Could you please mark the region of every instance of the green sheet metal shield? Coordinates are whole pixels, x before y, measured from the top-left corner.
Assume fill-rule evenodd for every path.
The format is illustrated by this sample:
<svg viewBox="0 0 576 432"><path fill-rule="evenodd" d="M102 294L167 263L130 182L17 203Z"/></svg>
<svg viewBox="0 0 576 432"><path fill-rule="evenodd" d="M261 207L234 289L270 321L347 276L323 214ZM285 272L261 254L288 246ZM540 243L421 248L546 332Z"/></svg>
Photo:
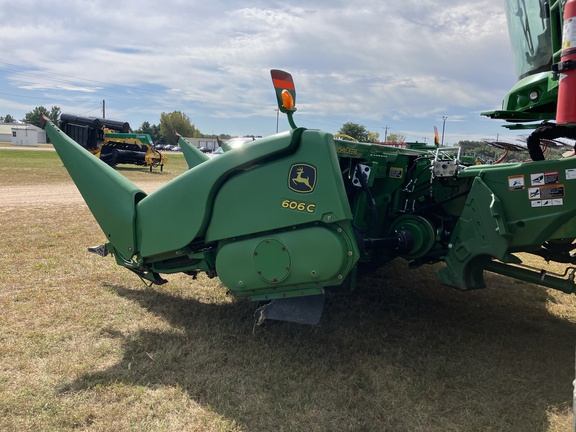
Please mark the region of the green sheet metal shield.
<svg viewBox="0 0 576 432"><path fill-rule="evenodd" d="M255 248L253 260L255 269L258 275L265 281L271 283L277 283L283 281L288 275L290 271L291 263L290 255L287 249L283 243L274 239L267 239L260 242Z"/></svg>

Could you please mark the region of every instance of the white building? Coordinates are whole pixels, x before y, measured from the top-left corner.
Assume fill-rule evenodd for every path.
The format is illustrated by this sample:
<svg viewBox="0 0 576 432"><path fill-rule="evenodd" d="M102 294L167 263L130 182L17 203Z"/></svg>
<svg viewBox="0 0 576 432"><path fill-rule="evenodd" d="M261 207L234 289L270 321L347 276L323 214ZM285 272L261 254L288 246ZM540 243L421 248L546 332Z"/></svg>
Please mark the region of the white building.
<svg viewBox="0 0 576 432"><path fill-rule="evenodd" d="M44 130L36 126L29 124L24 124L12 123L10 124L0 123L0 142L10 142L14 145L27 146L35 146L46 143L46 134Z"/></svg>

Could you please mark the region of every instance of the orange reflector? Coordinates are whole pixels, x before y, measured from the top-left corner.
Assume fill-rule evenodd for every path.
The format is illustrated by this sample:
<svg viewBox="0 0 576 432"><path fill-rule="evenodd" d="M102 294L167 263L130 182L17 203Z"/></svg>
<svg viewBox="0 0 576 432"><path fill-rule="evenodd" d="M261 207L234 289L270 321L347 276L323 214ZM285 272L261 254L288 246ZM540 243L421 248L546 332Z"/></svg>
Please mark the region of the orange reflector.
<svg viewBox="0 0 576 432"><path fill-rule="evenodd" d="M293 109L294 105L294 100L291 94L288 90L284 89L281 94L282 99L283 107L290 111Z"/></svg>
<svg viewBox="0 0 576 432"><path fill-rule="evenodd" d="M291 90L295 90L295 87L293 81L289 80L279 79L273 79L273 84L275 88L281 88Z"/></svg>

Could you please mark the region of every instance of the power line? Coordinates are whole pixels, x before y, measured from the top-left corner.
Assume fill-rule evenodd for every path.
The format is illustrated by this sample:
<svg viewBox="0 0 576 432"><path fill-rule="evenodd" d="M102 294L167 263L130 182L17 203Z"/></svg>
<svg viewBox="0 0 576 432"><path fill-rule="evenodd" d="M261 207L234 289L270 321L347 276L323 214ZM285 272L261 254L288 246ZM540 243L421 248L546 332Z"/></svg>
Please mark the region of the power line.
<svg viewBox="0 0 576 432"><path fill-rule="evenodd" d="M14 97L31 99L40 100L45 100L54 101L54 98L48 98L35 96L31 96L19 95L7 93L0 92L0 95L9 96Z"/></svg>
<svg viewBox="0 0 576 432"><path fill-rule="evenodd" d="M142 90L137 87L133 87L116 84L84 78L71 75L57 73L44 70L23 67L9 63L0 61L0 64L8 65L10 68L0 67L0 69L7 72L46 80L56 82L67 84L90 83L94 85L100 85L110 87L118 87L123 91L128 93L127 89L149 93L149 91ZM67 78L65 79L59 77L61 77Z"/></svg>
<svg viewBox="0 0 576 432"><path fill-rule="evenodd" d="M169 94L170 88L164 85L152 83L132 86L101 81L32 68L19 66L8 62L0 61L0 72L4 72L62 84L67 84L71 86L85 85L99 86L89 93L106 97L106 99L112 99L138 102L142 102L143 97L155 96L169 98L173 102L177 101L176 94ZM215 99L210 95L206 96L198 94L191 95L193 96L188 96L186 102L199 103L206 102L210 102ZM45 91L57 91L76 92L81 91L80 89L50 88L47 85ZM51 100L48 98L41 98L44 100ZM17 95L11 95L15 97L22 97ZM160 90L153 87L160 87Z"/></svg>
<svg viewBox="0 0 576 432"><path fill-rule="evenodd" d="M83 78L46 71L42 71L21 67L5 62L0 61L0 64L7 65L10 67L0 67L0 71L13 74L50 82L72 86L78 86L84 84L95 86L99 88L93 88L91 93L102 95L120 100L133 101L141 101L141 96L166 96L166 92L148 88L144 89L137 86L128 86L100 81ZM47 86L46 91L80 91L80 89L51 88ZM48 98L33 97L4 93L0 93L14 97L21 97L45 100L52 100ZM204 99L197 95L196 99ZM25 83L27 80L20 80Z"/></svg>
<svg viewBox="0 0 576 432"><path fill-rule="evenodd" d="M88 111L86 111L82 113L78 114L78 116L82 116L89 113L97 110L101 110L101 107L97 107L97 108L92 109Z"/></svg>

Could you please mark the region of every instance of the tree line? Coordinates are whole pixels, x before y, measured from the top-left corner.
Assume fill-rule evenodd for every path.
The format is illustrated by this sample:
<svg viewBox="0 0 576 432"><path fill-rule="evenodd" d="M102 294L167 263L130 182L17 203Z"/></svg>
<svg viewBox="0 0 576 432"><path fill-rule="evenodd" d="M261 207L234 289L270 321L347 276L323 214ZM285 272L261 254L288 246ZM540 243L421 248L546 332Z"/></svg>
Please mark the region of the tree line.
<svg viewBox="0 0 576 432"><path fill-rule="evenodd" d="M176 144L178 140L174 132L186 137L206 137L192 123L189 117L180 111L174 111L169 113L161 112L160 121L159 125L151 124L146 121L137 129L133 132L149 134L152 138L153 142L163 142L169 144ZM42 116L46 116L53 122L58 124L61 113L61 109L57 106L52 106L50 110L43 106L40 106L27 113L21 121L30 124L41 127L41 122ZM12 115L8 114L5 116L0 116L0 123L16 123L17 121ZM223 134L219 137L226 140L232 137Z"/></svg>
<svg viewBox="0 0 576 432"><path fill-rule="evenodd" d="M149 134L155 143L177 144L176 132L185 137L210 137L214 135L204 135L195 126L187 115L180 111L174 111L169 113L161 112L159 124L152 124L146 121L133 132ZM480 141L460 141L456 145L462 147L466 155L474 156L481 162L489 162L496 160L504 154L504 150L496 148ZM352 122L344 123L337 133L351 137L360 142L368 142L377 143L381 141L378 132L371 132L363 125ZM41 126L41 119L43 115L47 116L50 120L57 124L61 113L60 107L53 105L50 109L40 106L27 113L21 121L36 126ZM392 133L387 135L386 142L406 142L406 136L400 133ZM16 119L12 115L0 116L0 123L15 123ZM522 160L522 155L511 152L505 161ZM562 150L550 149L550 158L559 158ZM233 137L226 134L221 134L217 136L224 141Z"/></svg>
<svg viewBox="0 0 576 432"><path fill-rule="evenodd" d="M61 113L60 108L56 106L52 106L50 110L43 106L35 108L31 111L27 113L23 119L21 119L22 122L35 125L40 127L41 123L41 119L43 115L47 116L52 121L57 123L59 119ZM12 115L8 114L5 116L0 116L0 123L16 123L17 121Z"/></svg>
<svg viewBox="0 0 576 432"><path fill-rule="evenodd" d="M345 135L353 138L360 142L376 143L380 142L380 136L378 132L371 132L363 125L352 122L348 122L343 124L338 133L339 134ZM385 141L391 143L389 142L401 143L406 141L406 135L399 133L390 133L385 137Z"/></svg>
<svg viewBox="0 0 576 432"><path fill-rule="evenodd" d="M186 114L180 111L175 111L168 113L162 112L160 116L160 122L157 124L152 124L146 120L133 132L149 134L154 142L158 143L177 144L177 139L175 133L176 132L185 137L212 137L212 135L205 135L194 125ZM361 142L379 142L379 133L368 131L365 126L351 122L347 122L341 128L338 133L349 136ZM43 115L47 116L50 120L57 124L62 110L57 106L52 106L50 110L43 106L40 106L27 113L21 121L30 124L41 127L41 119ZM387 138L387 142L404 142L406 138L401 134L389 134ZM0 116L0 123L15 123L16 119L8 113L6 116ZM224 141L233 137L226 134L221 134L217 136Z"/></svg>

